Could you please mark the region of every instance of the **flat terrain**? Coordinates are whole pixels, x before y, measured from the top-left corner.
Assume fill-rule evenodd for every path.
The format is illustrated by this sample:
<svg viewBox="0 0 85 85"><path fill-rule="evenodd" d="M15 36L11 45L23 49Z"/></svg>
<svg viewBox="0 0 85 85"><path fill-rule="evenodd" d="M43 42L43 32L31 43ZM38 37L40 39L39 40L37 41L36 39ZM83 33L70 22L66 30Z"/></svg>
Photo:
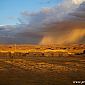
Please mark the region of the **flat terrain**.
<svg viewBox="0 0 85 85"><path fill-rule="evenodd" d="M0 85L72 85L76 85L76 84L74 84L73 81L85 81L85 52L84 54L85 47L84 45L78 46L79 45L71 46L37 46L24 46L26 45L18 46L11 46L13 45L8 46L0 45ZM42 52L45 53L41 56L37 55L38 53L39 51L42 55ZM84 82L82 85L83 85L85 84ZM56 55L53 56L53 54L54 54ZM81 85L81 84L77 84L78 85ZM30 53L31 51L31 55ZM52 55L50 55L51 53Z"/></svg>
<svg viewBox="0 0 85 85"><path fill-rule="evenodd" d="M85 58L81 56L82 57L30 57L26 59L0 59L0 85L76 85L72 82L78 80L82 81L80 80L85 80Z"/></svg>

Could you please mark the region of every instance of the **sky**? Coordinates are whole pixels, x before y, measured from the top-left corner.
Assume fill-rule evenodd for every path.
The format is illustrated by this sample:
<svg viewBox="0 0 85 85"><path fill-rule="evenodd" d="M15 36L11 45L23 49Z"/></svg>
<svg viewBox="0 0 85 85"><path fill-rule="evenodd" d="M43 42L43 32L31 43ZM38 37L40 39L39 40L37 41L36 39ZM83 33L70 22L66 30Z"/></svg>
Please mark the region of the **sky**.
<svg viewBox="0 0 85 85"><path fill-rule="evenodd" d="M20 17L22 12L25 11L32 12L36 12L40 10L41 8L46 7L52 7L61 2L63 0L0 0L0 25L2 25L13 24L13 25L17 23L19 23L18 19L16 19Z"/></svg>
<svg viewBox="0 0 85 85"><path fill-rule="evenodd" d="M30 44L28 43L33 44L71 44L75 43L80 44L85 44L85 0L0 0L0 43L9 44Z"/></svg>

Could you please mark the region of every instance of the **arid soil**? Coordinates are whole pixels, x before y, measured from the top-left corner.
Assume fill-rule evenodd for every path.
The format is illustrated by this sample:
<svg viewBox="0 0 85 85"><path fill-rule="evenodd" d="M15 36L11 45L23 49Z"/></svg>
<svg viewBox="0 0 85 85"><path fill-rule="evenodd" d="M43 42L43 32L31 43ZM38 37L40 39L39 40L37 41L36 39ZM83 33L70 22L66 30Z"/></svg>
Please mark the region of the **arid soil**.
<svg viewBox="0 0 85 85"><path fill-rule="evenodd" d="M47 46L43 46L29 45L0 45L0 85L73 85L77 85L75 84L72 82L75 81L85 81L85 45L81 44L79 45L73 44L75 45L58 46L60 45ZM81 83L84 85L85 83ZM81 84L77 84L78 85L82 85Z"/></svg>
<svg viewBox="0 0 85 85"><path fill-rule="evenodd" d="M79 81L84 81L85 79L85 57L81 56L79 57L30 57L26 59L0 59L0 85L76 85L72 83L74 82L72 81L81 80Z"/></svg>

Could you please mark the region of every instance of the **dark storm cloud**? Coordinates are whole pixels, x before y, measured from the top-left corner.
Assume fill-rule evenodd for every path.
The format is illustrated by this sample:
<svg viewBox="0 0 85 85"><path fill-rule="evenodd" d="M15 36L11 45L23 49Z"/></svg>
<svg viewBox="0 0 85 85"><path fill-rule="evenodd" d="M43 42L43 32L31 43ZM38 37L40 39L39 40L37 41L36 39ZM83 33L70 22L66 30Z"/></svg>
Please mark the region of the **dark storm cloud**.
<svg viewBox="0 0 85 85"><path fill-rule="evenodd" d="M0 27L1 29L1 30L5 31L2 35L5 35L5 33L9 36L8 38L6 37L2 38L2 36L0 38L0 42L2 42L2 41L6 43L6 42L9 43L24 43L41 44L51 44L58 43L62 44L69 43L85 43L85 5L84 1L82 4L74 4L77 3L76 0L72 0L72 1L70 0L65 0L64 2L52 8L42 8L40 12L34 13L30 13L26 11L25 11L21 13L22 17L20 19L19 17L20 24L15 26L13 30L9 31L7 31L4 29ZM74 1L75 1L75 3L71 2ZM6 28L8 28L7 26ZM1 31L0 32L1 34Z"/></svg>
<svg viewBox="0 0 85 85"><path fill-rule="evenodd" d="M34 16L31 16L29 21L28 29L25 29L26 32L29 29L31 29L33 32L41 34L40 33L42 34L42 38L40 42L38 43L42 44L46 44L61 43L61 44L66 43L83 43L79 41L84 38L82 38L85 34L85 16L84 18L85 13L84 8L85 10L85 3L83 3L80 5L76 5L71 2L72 1L69 1L65 2L63 4L59 4L57 7L51 8L45 8L43 9L39 12L34 14ZM22 34L24 34L23 32Z"/></svg>
<svg viewBox="0 0 85 85"><path fill-rule="evenodd" d="M70 13L66 16L62 19L64 20L58 22L57 20L55 23L53 23L49 24L45 29L45 33L46 31L45 35L46 35L43 39L41 43L42 44L48 43L46 44L51 43L62 43L60 44L69 43L85 43L85 38L84 40L85 36L85 3L82 3L74 12Z"/></svg>

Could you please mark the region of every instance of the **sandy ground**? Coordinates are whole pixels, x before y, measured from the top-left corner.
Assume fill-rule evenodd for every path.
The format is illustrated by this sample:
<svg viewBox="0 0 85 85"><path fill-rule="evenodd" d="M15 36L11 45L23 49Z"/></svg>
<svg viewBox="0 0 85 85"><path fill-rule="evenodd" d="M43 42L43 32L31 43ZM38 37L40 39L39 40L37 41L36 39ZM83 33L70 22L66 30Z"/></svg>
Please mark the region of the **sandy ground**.
<svg viewBox="0 0 85 85"><path fill-rule="evenodd" d="M23 59L0 59L0 85L75 85L77 84L73 84L73 81L79 80L80 81L85 81L85 57L81 56L82 57L31 57ZM76 85L80 85L82 84L78 84Z"/></svg>

